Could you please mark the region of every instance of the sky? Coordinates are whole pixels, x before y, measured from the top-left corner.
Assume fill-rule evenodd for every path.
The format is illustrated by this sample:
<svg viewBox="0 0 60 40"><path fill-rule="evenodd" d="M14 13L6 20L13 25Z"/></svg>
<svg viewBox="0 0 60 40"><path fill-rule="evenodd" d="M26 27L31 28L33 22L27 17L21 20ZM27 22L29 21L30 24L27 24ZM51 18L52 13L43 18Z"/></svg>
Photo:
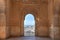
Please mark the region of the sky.
<svg viewBox="0 0 60 40"><path fill-rule="evenodd" d="M32 14L28 14L25 16L24 25L34 25L35 23L34 16Z"/></svg>

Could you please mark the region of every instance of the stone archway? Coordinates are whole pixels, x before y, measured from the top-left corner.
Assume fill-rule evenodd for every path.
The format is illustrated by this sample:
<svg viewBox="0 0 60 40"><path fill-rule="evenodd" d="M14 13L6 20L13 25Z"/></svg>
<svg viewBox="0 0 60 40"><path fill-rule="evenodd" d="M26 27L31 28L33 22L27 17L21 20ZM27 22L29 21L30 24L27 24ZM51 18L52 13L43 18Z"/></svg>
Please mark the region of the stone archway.
<svg viewBox="0 0 60 40"><path fill-rule="evenodd" d="M24 17L27 13L31 13L35 16L36 24L36 34L35 32L36 36L49 36L49 28L48 24L49 26L48 21L48 13L47 9L48 11L48 6L46 2L38 2L40 3L36 2L39 4L30 4L32 5L28 4L21 4L21 0L20 0L16 2L16 0L14 1L13 0L9 1L10 2L7 4L6 4L8 7L7 8L9 11L7 13L7 20L6 24L7 24L10 30L9 29L10 33L9 35L12 36L19 36L24 35L24 31L23 33L24 29L23 25ZM10 4L11 5L8 5L9 4L10 3ZM38 1L39 0L37 0L37 1ZM18 5L17 6L17 4L18 4ZM10 9L8 9L8 8L9 8ZM44 29L43 30L43 28L44 28ZM19 29L19 30L18 31L18 29ZM43 34L44 33L46 34Z"/></svg>
<svg viewBox="0 0 60 40"><path fill-rule="evenodd" d="M56 9L58 11L60 10L60 5L58 5L60 2L59 0L43 0L43 1L42 0L40 1L40 0L36 0L36 1L27 1L28 3L26 4L25 2L23 3L22 0L1 0L1 1L4 4L4 8L3 9L4 9L4 12L2 14L0 13L0 15L1 17L0 17L0 38L4 39L4 38L6 38L6 37L10 37L10 36L20 36L23 35L24 33L23 33L23 20L24 20L24 15L26 15L28 13L32 12L33 15L35 15L35 19L36 19L36 35L38 35L38 36L49 36L50 33L49 32L49 27L51 27L49 25L51 25L51 23L53 24L53 23L56 24L53 21L54 18L53 17L55 12L54 12L54 7L57 7L59 10ZM60 22L59 20L60 20L60 16L59 16L60 14L59 14L60 12L57 13L58 14L58 17L57 17L58 18L58 22L59 22L57 27L53 27L53 29L51 30L54 33L57 33L53 35L51 34L53 37L52 37L53 39L60 39L59 37L60 37L60 25L59 24ZM54 29L56 28L56 30L57 30L56 32L53 30ZM25 9L24 7L28 8L28 10ZM55 2L57 2L57 4L55 5ZM42 30L42 34L40 30ZM5 1L6 1L6 4L5 4ZM41 19L40 21L39 19ZM19 29L18 31L17 29ZM45 33L44 35L43 33ZM1 10L0 10L1 13ZM38 20L39 20L39 23ZM50 23L50 24L47 23ZM33 3L31 4L31 3ZM5 7L5 6L7 6ZM29 7L31 7L29 8ZM23 9L21 10L21 9ZM5 13L6 12L6 14ZM42 13L40 14L40 13ZM21 14L19 15L19 14ZM41 15L43 15L41 16ZM50 20L48 21L48 20ZM41 26L39 27L39 26ZM45 28L43 29L43 28ZM57 32L57 31L59 31ZM4 35L2 36L2 35ZM55 6L54 5L55 5ZM58 7L59 7L59 8ZM40 23L41 23L41 24ZM55 25L54 25L55 26ZM59 35L58 34L59 34ZM55 37L54 37L55 36Z"/></svg>
<svg viewBox="0 0 60 40"><path fill-rule="evenodd" d="M35 16L33 14L29 13L26 15L25 14L24 25L24 36L35 36L35 28L36 30L35 25Z"/></svg>
<svg viewBox="0 0 60 40"><path fill-rule="evenodd" d="M9 15L7 16L8 18L6 19L9 19L7 25L9 22L9 28L10 26L9 30L10 28L10 35L13 36L24 36L24 26L23 28L24 21L24 17L27 13L31 13L35 16L36 24L36 34L35 32L36 36L49 36L49 28L48 24L49 26L48 22L49 24L48 19L48 7L47 3L43 2L40 3L42 4L30 4L32 5L28 4L20 4L21 1L20 0L16 2L16 1L17 0L13 1L9 4L11 4L10 7L11 5L10 9L11 8L9 12ZM18 4L18 5L17 6L17 4ZM45 34L44 35L44 33L45 33Z"/></svg>
<svg viewBox="0 0 60 40"><path fill-rule="evenodd" d="M26 9L30 11L26 11L24 8L23 10L22 15L21 19L22 18L21 24L22 22L21 27L21 33L24 37L24 23L25 15L29 14L27 13L32 13L30 14L34 15L35 19L35 35L37 35L37 31L38 25L37 27L38 20L37 19L38 15L38 11L34 9L31 11L31 9Z"/></svg>

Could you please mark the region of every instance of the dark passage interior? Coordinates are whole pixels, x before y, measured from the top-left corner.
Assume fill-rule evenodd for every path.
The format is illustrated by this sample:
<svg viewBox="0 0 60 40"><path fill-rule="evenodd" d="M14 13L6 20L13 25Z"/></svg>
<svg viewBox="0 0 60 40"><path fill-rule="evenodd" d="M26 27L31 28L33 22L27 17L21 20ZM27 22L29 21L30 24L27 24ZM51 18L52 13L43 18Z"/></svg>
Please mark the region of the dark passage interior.
<svg viewBox="0 0 60 40"><path fill-rule="evenodd" d="M60 0L0 0L0 39L11 40L52 40L50 39L55 40L60 40Z"/></svg>

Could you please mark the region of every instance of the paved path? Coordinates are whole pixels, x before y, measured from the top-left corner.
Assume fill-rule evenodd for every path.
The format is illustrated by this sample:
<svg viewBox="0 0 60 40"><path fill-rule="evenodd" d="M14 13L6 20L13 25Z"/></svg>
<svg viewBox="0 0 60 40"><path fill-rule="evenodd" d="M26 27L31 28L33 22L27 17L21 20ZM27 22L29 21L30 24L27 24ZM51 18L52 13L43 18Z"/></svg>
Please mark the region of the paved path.
<svg viewBox="0 0 60 40"><path fill-rule="evenodd" d="M52 40L50 38L42 37L14 37L16 38L11 38L5 40Z"/></svg>

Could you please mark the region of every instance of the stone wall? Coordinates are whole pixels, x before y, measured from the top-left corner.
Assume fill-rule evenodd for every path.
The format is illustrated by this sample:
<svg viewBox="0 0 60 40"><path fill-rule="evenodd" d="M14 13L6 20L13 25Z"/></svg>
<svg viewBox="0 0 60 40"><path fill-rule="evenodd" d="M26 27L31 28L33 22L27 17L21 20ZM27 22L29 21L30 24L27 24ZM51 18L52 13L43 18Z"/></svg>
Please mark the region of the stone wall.
<svg viewBox="0 0 60 40"><path fill-rule="evenodd" d="M6 21L5 10L5 1L4 0L0 0L0 38L6 38L7 37L6 33L7 35L7 31L5 30L7 30L6 27Z"/></svg>
<svg viewBox="0 0 60 40"><path fill-rule="evenodd" d="M39 18L37 30L38 30L37 33L38 36L47 37L49 37L49 28L48 15L48 3L45 3L41 2L40 6L40 10L38 16L39 14Z"/></svg>
<svg viewBox="0 0 60 40"><path fill-rule="evenodd" d="M6 23L5 16L2 12L2 14L0 14L0 38L6 38Z"/></svg>
<svg viewBox="0 0 60 40"><path fill-rule="evenodd" d="M54 28L54 40L60 40L60 25L59 27L60 23L59 25L60 13L60 1L59 0L55 0L54 3L54 22L53 20L54 24L53 22L54 26L53 30Z"/></svg>
<svg viewBox="0 0 60 40"><path fill-rule="evenodd" d="M55 1L51 0L48 8L49 10L48 9L49 13L49 16L50 20L49 18L50 22L50 35L53 40L60 40L60 29L59 25L60 25L58 20L60 19L59 16L59 6L60 8L59 4L59 0L53 0Z"/></svg>

